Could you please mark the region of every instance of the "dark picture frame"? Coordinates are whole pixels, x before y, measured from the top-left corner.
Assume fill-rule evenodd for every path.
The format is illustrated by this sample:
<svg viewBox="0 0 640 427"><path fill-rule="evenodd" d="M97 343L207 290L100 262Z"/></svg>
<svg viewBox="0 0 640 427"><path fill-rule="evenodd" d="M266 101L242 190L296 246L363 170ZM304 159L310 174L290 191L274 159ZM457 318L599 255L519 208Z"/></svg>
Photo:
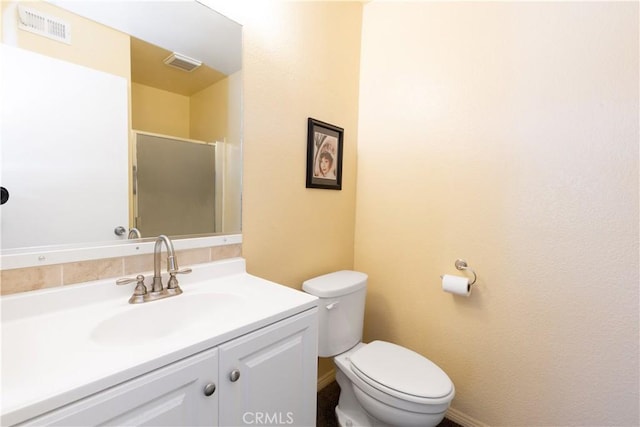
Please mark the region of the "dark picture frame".
<svg viewBox="0 0 640 427"><path fill-rule="evenodd" d="M317 120L312 118L308 118L307 151L306 188L313 188L341 190L342 186L342 169L343 149L344 129L334 125Z"/></svg>

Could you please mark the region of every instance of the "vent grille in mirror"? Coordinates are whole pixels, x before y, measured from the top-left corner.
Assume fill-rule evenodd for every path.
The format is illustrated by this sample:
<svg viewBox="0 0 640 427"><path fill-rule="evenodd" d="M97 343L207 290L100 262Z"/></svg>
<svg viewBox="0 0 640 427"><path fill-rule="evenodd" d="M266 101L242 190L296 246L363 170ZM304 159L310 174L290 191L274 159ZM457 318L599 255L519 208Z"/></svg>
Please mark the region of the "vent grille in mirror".
<svg viewBox="0 0 640 427"><path fill-rule="evenodd" d="M19 24L19 28L44 36L57 41L63 42L67 44L71 44L70 26L66 22L61 19L46 15L39 11L18 5Z"/></svg>
<svg viewBox="0 0 640 427"><path fill-rule="evenodd" d="M184 71L190 72L201 66L202 62L191 58L181 54L174 52L168 57L163 62L168 65L173 67L178 68Z"/></svg>

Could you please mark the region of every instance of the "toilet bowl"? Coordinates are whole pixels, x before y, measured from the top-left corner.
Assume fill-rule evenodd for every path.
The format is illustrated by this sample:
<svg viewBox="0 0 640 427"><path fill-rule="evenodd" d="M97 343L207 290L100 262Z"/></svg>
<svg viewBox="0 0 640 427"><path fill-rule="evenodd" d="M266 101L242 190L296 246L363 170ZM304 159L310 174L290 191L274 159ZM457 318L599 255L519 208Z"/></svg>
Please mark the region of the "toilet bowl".
<svg viewBox="0 0 640 427"><path fill-rule="evenodd" d="M455 394L454 387L447 375L438 367L427 359L405 348L382 341L375 341L369 344L360 343L352 349L335 357L334 361L337 368L336 378L341 388L341 393L336 413L341 425L384 426L435 426L442 420ZM358 416L364 412L364 417Z"/></svg>
<svg viewBox="0 0 640 427"><path fill-rule="evenodd" d="M336 378L341 390L336 415L341 426L436 426L443 418L455 394L454 385L444 371L425 357L404 347L384 341L374 341L368 344L361 343L367 275L363 273L345 270L310 279L303 283L303 290L319 297L319 356L324 357L334 357L336 368Z"/></svg>

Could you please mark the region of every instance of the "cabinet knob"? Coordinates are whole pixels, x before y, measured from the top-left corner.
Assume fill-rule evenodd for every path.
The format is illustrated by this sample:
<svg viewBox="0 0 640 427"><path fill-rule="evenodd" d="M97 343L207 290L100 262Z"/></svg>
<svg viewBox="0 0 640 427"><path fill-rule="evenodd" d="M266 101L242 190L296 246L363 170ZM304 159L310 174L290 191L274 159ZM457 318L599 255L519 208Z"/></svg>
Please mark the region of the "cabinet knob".
<svg viewBox="0 0 640 427"><path fill-rule="evenodd" d="M205 396L210 396L214 393L216 389L216 385L213 383L208 383L204 388L204 392Z"/></svg>
<svg viewBox="0 0 640 427"><path fill-rule="evenodd" d="M234 382L236 382L240 377L240 372L238 369L234 369L230 374L229 376L231 381Z"/></svg>

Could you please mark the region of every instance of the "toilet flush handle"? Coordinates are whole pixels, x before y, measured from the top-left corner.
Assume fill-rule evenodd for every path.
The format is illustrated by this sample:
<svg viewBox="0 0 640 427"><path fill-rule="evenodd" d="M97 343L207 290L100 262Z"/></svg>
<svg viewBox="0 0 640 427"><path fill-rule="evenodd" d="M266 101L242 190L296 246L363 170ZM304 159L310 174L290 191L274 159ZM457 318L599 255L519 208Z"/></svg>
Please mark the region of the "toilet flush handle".
<svg viewBox="0 0 640 427"><path fill-rule="evenodd" d="M335 307L339 305L339 301L335 301L325 306L327 310L331 310L335 308Z"/></svg>

